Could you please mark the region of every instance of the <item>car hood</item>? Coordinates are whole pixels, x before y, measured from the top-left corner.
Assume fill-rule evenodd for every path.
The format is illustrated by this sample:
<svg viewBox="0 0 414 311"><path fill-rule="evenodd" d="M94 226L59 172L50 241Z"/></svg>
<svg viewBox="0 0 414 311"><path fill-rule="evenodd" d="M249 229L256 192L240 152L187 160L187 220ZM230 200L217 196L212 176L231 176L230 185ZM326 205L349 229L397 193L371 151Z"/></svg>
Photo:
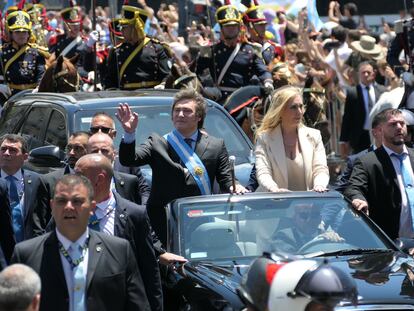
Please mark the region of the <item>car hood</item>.
<svg viewBox="0 0 414 311"><path fill-rule="evenodd" d="M351 275L356 282L358 290L359 304L414 304L414 260L401 252L379 252L366 255L359 255L335 257L328 257L329 262ZM216 291L221 286L220 292L226 299L235 301L238 300L236 290L240 283L250 264L254 258L246 258L230 260L223 260L211 262L203 261L198 261L188 262L185 266L184 270L187 276L209 287L214 287ZM241 303L239 299L237 304Z"/></svg>

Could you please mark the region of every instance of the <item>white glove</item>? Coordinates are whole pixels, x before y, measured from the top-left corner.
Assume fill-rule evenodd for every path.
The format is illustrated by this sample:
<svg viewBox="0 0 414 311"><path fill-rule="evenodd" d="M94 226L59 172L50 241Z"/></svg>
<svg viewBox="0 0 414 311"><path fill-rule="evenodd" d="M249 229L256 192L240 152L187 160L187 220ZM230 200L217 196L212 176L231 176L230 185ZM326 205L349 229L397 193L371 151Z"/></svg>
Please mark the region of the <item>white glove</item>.
<svg viewBox="0 0 414 311"><path fill-rule="evenodd" d="M165 83L161 83L155 86L154 85L154 89L162 90L165 89Z"/></svg>
<svg viewBox="0 0 414 311"><path fill-rule="evenodd" d="M96 30L90 32L88 40L86 44L89 48L92 48L99 39L100 36L98 31Z"/></svg>
<svg viewBox="0 0 414 311"><path fill-rule="evenodd" d="M268 80L266 80L264 84L265 91L267 95L270 95L274 90L274 86L272 82Z"/></svg>
<svg viewBox="0 0 414 311"><path fill-rule="evenodd" d="M9 87L7 86L9 85L4 84L0 84L0 93L3 94L4 97L7 98L11 96L11 91Z"/></svg>

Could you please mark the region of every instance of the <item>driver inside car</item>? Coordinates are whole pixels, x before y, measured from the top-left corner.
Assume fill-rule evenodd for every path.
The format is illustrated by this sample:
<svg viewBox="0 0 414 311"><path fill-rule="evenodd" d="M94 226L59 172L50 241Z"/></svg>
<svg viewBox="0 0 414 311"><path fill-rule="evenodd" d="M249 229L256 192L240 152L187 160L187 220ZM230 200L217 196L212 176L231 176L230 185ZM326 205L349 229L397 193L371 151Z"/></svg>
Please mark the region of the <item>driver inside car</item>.
<svg viewBox="0 0 414 311"><path fill-rule="evenodd" d="M292 223L288 226L278 229L274 232L271 238L272 250L290 253L297 253L306 250L307 246L311 247L311 243L317 243L320 241L329 241L335 243L342 242L345 240L329 227L325 230L325 225L321 218L320 208L310 203L301 202L296 204L294 207L294 213L292 219Z"/></svg>

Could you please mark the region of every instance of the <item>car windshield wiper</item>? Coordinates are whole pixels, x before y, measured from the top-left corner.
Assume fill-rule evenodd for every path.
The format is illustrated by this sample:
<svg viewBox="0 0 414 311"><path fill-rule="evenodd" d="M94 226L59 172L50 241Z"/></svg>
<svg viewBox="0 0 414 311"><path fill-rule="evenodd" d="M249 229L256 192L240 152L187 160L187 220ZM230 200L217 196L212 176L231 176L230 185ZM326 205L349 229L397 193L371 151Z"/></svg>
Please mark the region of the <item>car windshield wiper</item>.
<svg viewBox="0 0 414 311"><path fill-rule="evenodd" d="M216 262L208 261L200 260L202 261L198 261L198 264L208 267L215 267L225 269L232 269L234 268L234 264L221 264Z"/></svg>
<svg viewBox="0 0 414 311"><path fill-rule="evenodd" d="M353 249L344 249L326 252L320 251L302 255L306 258L310 258L328 256L354 255L365 254L366 254L382 252L392 252L394 251L390 249L370 248L357 248Z"/></svg>

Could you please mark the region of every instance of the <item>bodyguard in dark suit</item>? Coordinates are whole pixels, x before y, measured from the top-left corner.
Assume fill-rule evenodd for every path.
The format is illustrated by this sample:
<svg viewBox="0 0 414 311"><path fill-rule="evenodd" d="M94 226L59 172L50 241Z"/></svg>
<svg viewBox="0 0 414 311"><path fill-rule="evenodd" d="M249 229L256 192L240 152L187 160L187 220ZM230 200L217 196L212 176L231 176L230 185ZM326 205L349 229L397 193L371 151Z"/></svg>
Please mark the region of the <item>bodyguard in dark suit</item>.
<svg viewBox="0 0 414 311"><path fill-rule="evenodd" d="M15 232L17 242L34 237L33 226L33 214L36 208L44 209L48 204L45 197L44 188L39 174L22 168L23 165L28 156L27 144L25 140L22 136L14 134L6 134L0 140L0 177L7 181L9 192L9 201L13 202L12 207L12 216Z"/></svg>
<svg viewBox="0 0 414 311"><path fill-rule="evenodd" d="M339 175L333 187L337 191L343 193L348 185L355 161L367 153L372 151L378 148L382 145L382 138L380 116L376 115L373 119L371 129L371 133L374 141L372 145L368 148L356 154L349 155L347 159L347 164L341 175Z"/></svg>
<svg viewBox="0 0 414 311"><path fill-rule="evenodd" d="M404 144L404 137L407 131L404 119L402 114L399 110L393 109L386 109L378 115L382 120L383 145L374 151L367 154L356 160L349 183L349 185L344 194L352 201L352 205L357 209L365 212L393 239L400 237L414 238L413 219L412 211L410 201L414 202L414 197L410 198L409 188L404 185L412 182L414 177L413 173L414 161L414 153L412 149L408 149Z"/></svg>
<svg viewBox="0 0 414 311"><path fill-rule="evenodd" d="M130 243L126 240L104 234L88 229L89 218L95 208L96 204L93 200L93 189L89 181L85 177L74 175L66 175L57 182L53 200L51 204L53 217L56 222L56 230L44 235L21 243L16 246L12 261L25 264L33 268L41 276L42 286L40 311L71 310L81 311L86 310L150 310L139 270Z"/></svg>
<svg viewBox="0 0 414 311"><path fill-rule="evenodd" d="M0 266L0 271L4 266L5 262L8 263L11 257L15 245L15 241L12 223L11 213L10 206L8 198L8 189L7 184L4 180L0 179L0 246L2 250L2 256Z"/></svg>
<svg viewBox="0 0 414 311"><path fill-rule="evenodd" d="M132 245L138 265L144 284L147 296L152 310L162 310L162 293L159 269L153 247L152 231L146 211L144 206L135 204L123 198L117 193L111 190L111 183L113 172L112 166L108 158L101 154L89 154L79 159L75 167L76 172L88 178L91 182L93 186L95 195L94 198L97 204L94 214L90 221L90 228L112 235L127 239ZM102 135L108 136L105 134L95 134Z"/></svg>
<svg viewBox="0 0 414 311"><path fill-rule="evenodd" d="M134 175L138 178L139 187L138 185L141 199L140 201L133 201L136 203L145 205L148 199L150 192L150 188L139 167L128 167L121 165L119 161L119 158L116 154L113 163L114 171L118 172ZM90 131L91 135L98 133L104 133L109 135L113 141L116 137L117 133L115 126L115 123L113 119L110 115L105 112L96 112L92 118L90 126Z"/></svg>
<svg viewBox="0 0 414 311"><path fill-rule="evenodd" d="M191 89L179 91L175 96L172 108L172 119L175 130L164 137L154 134L135 151L135 132L138 122L138 114L132 112L128 104L120 104L117 116L126 132L120 146L119 152L121 165L136 166L147 164L151 166L153 174L151 192L147 205L147 211L153 227L163 243L166 243L166 223L164 206L172 200L183 197L210 193L216 179L222 192L232 192L232 182L227 151L223 140L211 136L199 130L202 126L206 112L204 100L198 93ZM236 183L235 192L246 192L245 188ZM184 149L184 157L179 156L179 152L175 147ZM188 161L185 154L191 154L194 161ZM179 145L175 141L179 141Z"/></svg>
<svg viewBox="0 0 414 311"><path fill-rule="evenodd" d="M375 74L372 65L368 62L362 62L359 66L359 84L355 87L348 89L345 104L345 109L343 117L340 138L342 145L341 153L344 158L349 154L352 148L353 153L357 153L369 147L370 145L369 128L369 113L382 92L384 92L385 88L374 83L375 79Z"/></svg>

